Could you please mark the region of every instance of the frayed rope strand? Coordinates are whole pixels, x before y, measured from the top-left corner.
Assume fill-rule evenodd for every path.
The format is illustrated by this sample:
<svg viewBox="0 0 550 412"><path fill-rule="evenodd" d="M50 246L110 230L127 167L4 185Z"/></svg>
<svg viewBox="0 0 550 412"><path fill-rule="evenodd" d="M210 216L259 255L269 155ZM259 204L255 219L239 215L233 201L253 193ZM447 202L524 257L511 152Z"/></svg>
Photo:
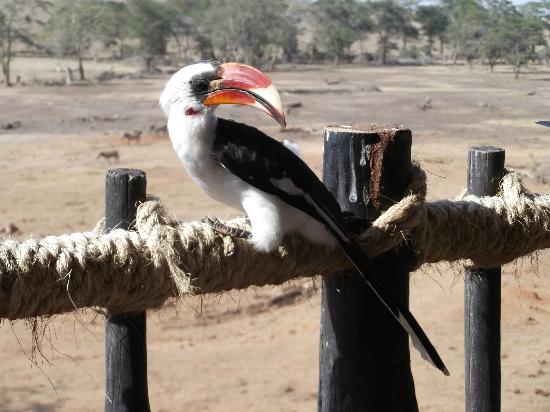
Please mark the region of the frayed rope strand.
<svg viewBox="0 0 550 412"><path fill-rule="evenodd" d="M6 240L0 242L0 318L15 319L57 314L85 307L106 307L112 313L133 312L160 306L169 299L187 294L203 294L246 288L250 286L277 285L296 278L331 274L350 267L339 250L330 251L308 242L298 235L288 236L276 252L271 254L260 254L245 240L221 236L205 224L197 222L173 223L159 201L148 201L139 206L136 221L137 231L115 230L105 235L100 224L94 232L78 233L22 241ZM426 202L426 176L418 165L414 165L413 179L404 198L382 214L360 238L369 256L376 256L389 250L407 239L416 257L411 264L411 270L425 263L462 260L465 264L481 267L498 266L538 250L550 247L550 196L527 191L518 175L510 172L503 178L499 196L482 198L464 196L456 200ZM226 223L242 227L247 226L241 218Z"/></svg>

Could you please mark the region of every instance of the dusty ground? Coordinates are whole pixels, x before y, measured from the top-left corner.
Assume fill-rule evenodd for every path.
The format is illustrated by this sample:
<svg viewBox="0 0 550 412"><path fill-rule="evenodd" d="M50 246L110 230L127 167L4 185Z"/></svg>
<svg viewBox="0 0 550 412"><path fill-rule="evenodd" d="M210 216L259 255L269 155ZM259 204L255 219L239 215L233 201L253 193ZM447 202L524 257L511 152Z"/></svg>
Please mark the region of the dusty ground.
<svg viewBox="0 0 550 412"><path fill-rule="evenodd" d="M298 140L309 164L318 172L321 165L321 130L325 124L366 121L407 124L414 132L413 154L429 172L431 198L455 196L464 187L467 147L474 144L491 144L507 148L507 166L523 170L532 189L549 191L550 173L550 131L534 125L532 121L550 117L550 70L538 67L515 82L511 73L503 71L490 75L480 68L469 72L466 67L344 68L320 67L273 73L273 78L286 104L299 101L304 105L288 114L288 125L296 131L282 134L264 114L250 109L223 110L227 115L257 125L270 134ZM149 190L162 198L171 212L184 219L195 219L209 213L227 217L237 214L200 194L179 165L167 138L148 134L150 125L164 122L156 102L167 76L137 80L115 80L98 84L67 87L27 86L0 90L0 125L19 119L23 126L15 130L0 130L0 163L1 177L0 227L12 222L22 231L16 238L90 229L103 214L104 176L110 165L95 158L100 150L119 150L121 166L147 170ZM193 298L149 316L148 331L150 400L154 411L310 411L316 408L319 319L319 294L313 282L285 287L254 289L198 300ZM48 324L41 343L43 354L32 353L31 334L27 324L2 322L0 332L0 361L3 371L0 386L0 411L101 411L104 401L103 321L86 312L61 316ZM549 260L542 256L536 272L528 260L507 267L503 282L502 362L503 374L503 410L550 411L550 296ZM452 373L448 379L413 354L413 368L420 407L425 411L455 411L463 409L463 281L461 269L442 265L412 274L412 309L438 348ZM41 67L40 75L55 77L54 61L17 61L24 81L32 78L32 67ZM146 130L142 143L129 145L121 139L123 131ZM433 108L419 110L429 95ZM275 304L272 299L283 296L283 304ZM329 86L324 79L341 81Z"/></svg>

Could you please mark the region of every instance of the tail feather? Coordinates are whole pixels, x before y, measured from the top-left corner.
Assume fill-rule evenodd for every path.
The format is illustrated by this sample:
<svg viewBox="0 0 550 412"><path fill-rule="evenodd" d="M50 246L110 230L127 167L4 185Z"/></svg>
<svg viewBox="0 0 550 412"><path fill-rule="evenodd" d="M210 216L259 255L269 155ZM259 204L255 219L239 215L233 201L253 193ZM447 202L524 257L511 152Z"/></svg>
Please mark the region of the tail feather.
<svg viewBox="0 0 550 412"><path fill-rule="evenodd" d="M400 300L387 282L383 277L379 269L364 253L358 244L352 240L348 239L344 240L336 236L344 252L365 280L368 285L379 299L387 308L410 336L414 347L418 350L423 358L442 371L446 376L450 375L448 370L435 348L417 321L404 303Z"/></svg>
<svg viewBox="0 0 550 412"><path fill-rule="evenodd" d="M449 376L449 372L435 348L423 330L407 307L396 294L384 278L380 270L365 253L358 244L348 233L345 226L340 208L328 191L319 190L314 192L317 196L310 194L305 195L306 200L314 207L319 216L319 221L323 222L337 240L346 255L378 298L387 308L410 336L414 347L421 353L422 357L442 371L445 375ZM326 193L322 200L318 197Z"/></svg>

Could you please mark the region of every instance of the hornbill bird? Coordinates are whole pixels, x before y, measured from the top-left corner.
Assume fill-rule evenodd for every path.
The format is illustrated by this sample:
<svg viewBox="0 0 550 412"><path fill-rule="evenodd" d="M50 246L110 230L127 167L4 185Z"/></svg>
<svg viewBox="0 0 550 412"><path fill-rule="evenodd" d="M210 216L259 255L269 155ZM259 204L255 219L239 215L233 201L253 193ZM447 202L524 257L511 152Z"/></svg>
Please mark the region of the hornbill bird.
<svg viewBox="0 0 550 412"><path fill-rule="evenodd" d="M286 233L297 232L313 242L335 247L339 245L374 293L400 323L424 358L448 375L448 371L436 350L416 320L387 283L380 271L363 251L347 228L342 211L334 198L314 173L294 151L251 126L216 117L216 106L223 104L233 104L253 106L267 113L284 127L285 118L279 94L269 78L259 70L244 64L204 61L183 67L168 81L159 102L168 119L167 126L174 149L191 178L206 194L219 201L245 211L251 223L251 233L240 233L249 240L258 251L269 253L278 247ZM222 222L210 220L212 225L223 231Z"/></svg>

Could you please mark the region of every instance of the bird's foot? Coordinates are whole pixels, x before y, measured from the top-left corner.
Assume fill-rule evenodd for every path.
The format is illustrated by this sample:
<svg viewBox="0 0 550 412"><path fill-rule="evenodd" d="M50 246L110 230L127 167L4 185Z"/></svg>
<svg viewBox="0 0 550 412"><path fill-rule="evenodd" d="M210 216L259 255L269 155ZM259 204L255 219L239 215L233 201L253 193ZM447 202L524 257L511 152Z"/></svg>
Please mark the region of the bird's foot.
<svg viewBox="0 0 550 412"><path fill-rule="evenodd" d="M207 216L202 219L202 222L207 224L213 228L217 232L225 236L235 237L236 238L249 239L252 237L252 233L246 230L230 226L223 223L216 217Z"/></svg>

